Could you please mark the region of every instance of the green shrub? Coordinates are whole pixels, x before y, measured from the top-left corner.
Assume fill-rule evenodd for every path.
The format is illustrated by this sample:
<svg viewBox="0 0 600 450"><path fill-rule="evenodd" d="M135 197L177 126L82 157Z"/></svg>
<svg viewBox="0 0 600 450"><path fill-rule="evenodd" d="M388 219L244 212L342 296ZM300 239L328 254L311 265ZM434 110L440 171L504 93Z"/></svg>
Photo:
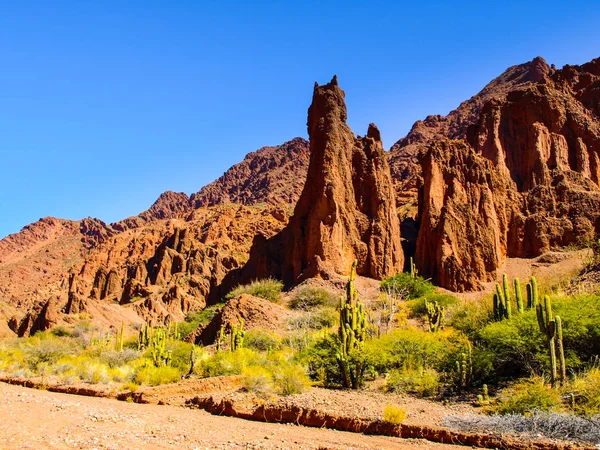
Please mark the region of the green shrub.
<svg viewBox="0 0 600 450"><path fill-rule="evenodd" d="M412 300L409 304L410 309L412 317L422 317L427 315L426 301L432 303L437 302L440 307L443 307L447 310L451 306L455 305L459 302L458 298L453 295L449 294L432 293L422 297Z"/></svg>
<svg viewBox="0 0 600 450"><path fill-rule="evenodd" d="M321 307L314 310L307 311L293 317L288 320L288 327L293 330L320 330L324 328L330 328L334 326L339 319L339 312L332 308L328 307Z"/></svg>
<svg viewBox="0 0 600 450"><path fill-rule="evenodd" d="M59 326L53 327L50 331L51 334L57 337L72 337L73 335L72 331L61 325Z"/></svg>
<svg viewBox="0 0 600 450"><path fill-rule="evenodd" d="M267 366L267 359L265 355L260 354L253 350L248 348L242 348L234 352L224 351L215 353L212 357L207 358L201 362L198 369L200 374L206 377L222 376L227 375L241 375L248 366Z"/></svg>
<svg viewBox="0 0 600 450"><path fill-rule="evenodd" d="M166 351L170 353L171 357L170 366L178 368L181 372L189 370L190 364L191 364L190 357L193 346L193 344L176 340L169 340L166 344Z"/></svg>
<svg viewBox="0 0 600 450"><path fill-rule="evenodd" d="M479 330L492 321L492 303L491 298L486 297L479 300L461 303L451 306L447 315L449 325L471 337L475 336Z"/></svg>
<svg viewBox="0 0 600 450"><path fill-rule="evenodd" d="M63 357L75 353L77 348L73 341L68 338L62 338L56 337L48 333L37 333L19 344L22 351L25 362L33 369L39 364L51 364Z"/></svg>
<svg viewBox="0 0 600 450"><path fill-rule="evenodd" d="M125 348L121 351L115 350L105 350L100 353L99 357L101 361L105 363L111 368L120 367L127 364L141 356L140 352L136 350L129 348Z"/></svg>
<svg viewBox="0 0 600 450"><path fill-rule="evenodd" d="M268 351L275 350L279 348L281 342L281 338L277 334L273 333L263 330L256 329L254 330L250 330L245 332L244 339L244 343L245 347L254 349L258 351Z"/></svg>
<svg viewBox="0 0 600 450"><path fill-rule="evenodd" d="M559 390L553 389L545 383L543 377L534 377L521 380L511 387L503 390L496 405L492 408L493 412L500 414L522 414L531 413L535 411L557 411L561 409L561 394Z"/></svg>
<svg viewBox="0 0 600 450"><path fill-rule="evenodd" d="M396 405L389 404L384 408L383 415L383 420L389 423L397 425L401 424L405 419L407 414L405 409Z"/></svg>
<svg viewBox="0 0 600 450"><path fill-rule="evenodd" d="M387 375L385 387L387 391L415 394L422 397L430 397L439 394L439 374L433 369L394 369Z"/></svg>
<svg viewBox="0 0 600 450"><path fill-rule="evenodd" d="M242 373L242 386L248 391L256 394L261 397L267 397L273 393L274 389L271 375L264 367L256 366L249 366L244 369Z"/></svg>
<svg viewBox="0 0 600 450"><path fill-rule="evenodd" d="M184 321L178 324L178 331L181 339L185 339L190 333L196 330L199 326L208 324L212 320L224 303L219 303L214 305L208 306L202 310L191 314L186 317Z"/></svg>
<svg viewBox="0 0 600 450"><path fill-rule="evenodd" d="M383 279L380 286L380 290L396 298L409 299L414 299L428 295L433 294L435 290L435 288L433 284L419 276L414 278L408 273L400 273Z"/></svg>
<svg viewBox="0 0 600 450"><path fill-rule="evenodd" d="M303 286L299 288L290 302L290 307L293 309L303 310L305 311L313 309L317 307L327 307L336 308L339 304L339 296L330 291L323 288L307 286Z"/></svg>
<svg viewBox="0 0 600 450"><path fill-rule="evenodd" d="M139 369L135 375L134 381L138 384L142 384L151 386L155 386L163 384L173 383L179 381L182 375L182 374L177 368L169 366L163 366L157 367L150 363Z"/></svg>
<svg viewBox="0 0 600 450"><path fill-rule="evenodd" d="M568 389L573 395L573 404L571 405L577 414L587 416L592 416L600 414L600 368L593 367L580 376L579 375Z"/></svg>
<svg viewBox="0 0 600 450"><path fill-rule="evenodd" d="M456 359L463 348L460 337L451 330L443 330L436 333L432 333L411 328L395 330L388 334L374 340L369 344L376 348L375 359L376 369L381 373L396 368L419 369L425 367L431 367L441 372L453 367Z"/></svg>
<svg viewBox="0 0 600 450"><path fill-rule="evenodd" d="M303 351L299 359L305 362L308 366L308 371L310 378L327 386L336 385L343 385L343 381L337 357L340 345L339 337L335 334L320 334L311 345ZM376 340L368 340L364 344L360 352L354 352L349 355L349 363L357 366L366 367L368 373L373 373L375 367L385 365L382 362L386 355L378 346Z"/></svg>
<svg viewBox="0 0 600 450"><path fill-rule="evenodd" d="M540 333L535 310L526 310L521 314L515 315L509 320L489 323L474 333L473 338L479 344L474 349L474 359L476 354L481 368L493 367L493 371L476 375L484 382L493 382L501 380L544 373L550 365L545 337ZM587 362L595 355L600 354L600 295L581 295L577 296L552 296L554 314L561 316L567 371L577 371L585 368Z"/></svg>
<svg viewBox="0 0 600 450"><path fill-rule="evenodd" d="M242 294L247 294L262 298L276 303L279 301L281 292L283 288L283 283L272 278L267 278L269 279L257 280L249 284L239 286L226 295L225 299L230 299L238 296Z"/></svg>
<svg viewBox="0 0 600 450"><path fill-rule="evenodd" d="M297 365L292 364L288 364L281 367L276 367L273 374L275 385L279 394L285 396L299 394L303 393L306 390L310 383L305 369Z"/></svg>

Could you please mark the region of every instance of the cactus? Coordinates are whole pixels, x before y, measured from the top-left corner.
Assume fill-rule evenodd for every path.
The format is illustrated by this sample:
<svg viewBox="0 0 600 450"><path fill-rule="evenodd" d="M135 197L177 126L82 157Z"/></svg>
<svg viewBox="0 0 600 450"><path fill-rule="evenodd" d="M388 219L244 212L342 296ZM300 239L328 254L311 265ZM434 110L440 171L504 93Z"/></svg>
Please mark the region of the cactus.
<svg viewBox="0 0 600 450"><path fill-rule="evenodd" d="M510 319L512 315L512 309L510 287L507 275L504 273L503 278L502 288L497 282L496 287L496 291L493 297L493 317L495 321L500 321L504 319ZM519 279L515 278L513 282L515 291L515 297L517 308L517 312L520 314L524 312L524 307L521 288ZM534 297L532 285L527 283L527 289L528 301L527 305L528 309L531 308L530 304ZM537 287L535 287L536 291L537 293Z"/></svg>
<svg viewBox="0 0 600 450"><path fill-rule="evenodd" d="M151 329L147 323L144 323L144 324L140 330L138 336L138 351L141 351L149 347L150 341L150 337Z"/></svg>
<svg viewBox="0 0 600 450"><path fill-rule="evenodd" d="M516 296L517 309L520 315L524 312L524 308L521 289L520 282L518 278L515 278L514 280L515 298Z"/></svg>
<svg viewBox="0 0 600 450"><path fill-rule="evenodd" d="M457 383L460 390L466 389L469 385L472 379L472 349L471 345L469 341L466 341L467 350L461 354L461 359L456 361L456 367L458 376Z"/></svg>
<svg viewBox="0 0 600 450"><path fill-rule="evenodd" d="M501 289L499 284L496 284L496 291L494 299L494 307L495 305L494 313L494 317L496 321L500 321L505 318L510 320L511 312L511 308L510 303L505 295L505 291Z"/></svg>
<svg viewBox="0 0 600 450"><path fill-rule="evenodd" d="M478 406L482 406L486 405L490 403L490 399L488 391L488 387L485 383L482 387L482 393L477 395L477 399L475 404Z"/></svg>
<svg viewBox="0 0 600 450"><path fill-rule="evenodd" d="M231 339L230 350L235 351L243 346L243 342L245 333L243 329L244 325L244 321L242 317L239 320L239 327L236 325L232 325Z"/></svg>
<svg viewBox="0 0 600 450"><path fill-rule="evenodd" d="M413 279L416 279L418 275L418 270L416 269L416 265L414 264L413 259L411 256L409 261L410 269L410 274Z"/></svg>
<svg viewBox="0 0 600 450"><path fill-rule="evenodd" d="M438 331L443 325L444 317L445 316L444 307L440 307L437 301L432 303L426 300L425 299L425 304L427 311L427 315L429 323L429 331L434 332Z"/></svg>
<svg viewBox="0 0 600 450"><path fill-rule="evenodd" d="M339 365L344 387L348 388L357 389L362 385L366 366L363 362L357 361L353 358L354 353L361 351L366 337L367 319L367 315L358 297L357 291L354 286L354 280L357 262L355 260L352 265L349 279L346 289L346 296L340 298L340 322L338 331L339 343L339 347L336 356Z"/></svg>
<svg viewBox="0 0 600 450"><path fill-rule="evenodd" d="M190 360L189 358L190 364L190 368L188 372L185 376L185 378L188 378L194 373L196 360L196 354L195 349L196 351L196 346L192 343L192 348L190 352Z"/></svg>
<svg viewBox="0 0 600 450"><path fill-rule="evenodd" d="M530 282L527 286L527 309L531 309L535 308L538 303L538 295L537 280L533 275Z"/></svg>
<svg viewBox="0 0 600 450"><path fill-rule="evenodd" d="M551 299L545 295L543 306L540 302L536 304L536 313L540 331L545 335L550 358L551 372L551 383L554 388L559 380L562 386L566 380L566 366L564 354L564 349L562 339L562 322L559 316L553 317ZM557 368L556 351L557 347L559 352L560 373L559 374Z"/></svg>
<svg viewBox="0 0 600 450"><path fill-rule="evenodd" d="M560 384L564 386L566 379L566 364L564 352L563 342L562 325L562 321L559 315L555 317L556 327L556 345L559 358L559 370L560 368L559 376Z"/></svg>
<svg viewBox="0 0 600 450"><path fill-rule="evenodd" d="M150 350L153 361L156 367L163 365L169 365L171 360L172 352L166 350L166 346L168 338L168 332L162 328L157 328L153 330L150 345Z"/></svg>
<svg viewBox="0 0 600 450"><path fill-rule="evenodd" d="M124 324L122 321L121 325L120 332L117 333L115 341L115 350L119 351L123 351L124 341Z"/></svg>
<svg viewBox="0 0 600 450"><path fill-rule="evenodd" d="M508 278L506 274L503 274L503 291L505 300L507 305L511 304L510 303L510 292Z"/></svg>
<svg viewBox="0 0 600 450"><path fill-rule="evenodd" d="M221 325L218 336L216 340L216 352L218 352L222 350L223 344L225 340L225 336L224 325Z"/></svg>
<svg viewBox="0 0 600 450"><path fill-rule="evenodd" d="M490 399L488 391L488 387L487 384L482 385L483 399L485 402L489 402Z"/></svg>

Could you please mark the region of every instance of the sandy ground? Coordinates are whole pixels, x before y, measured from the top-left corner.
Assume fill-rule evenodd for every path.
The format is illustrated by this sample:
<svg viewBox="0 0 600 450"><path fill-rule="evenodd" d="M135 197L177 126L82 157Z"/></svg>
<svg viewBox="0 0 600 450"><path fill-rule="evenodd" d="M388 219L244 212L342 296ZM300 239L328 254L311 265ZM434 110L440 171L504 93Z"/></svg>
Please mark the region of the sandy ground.
<svg viewBox="0 0 600 450"><path fill-rule="evenodd" d="M234 418L214 416L203 411L170 406L136 404L107 399L77 396L30 389L0 383L0 448L5 449L199 449L314 449L322 448L335 449L383 449L452 450L460 447L424 441L373 436L330 430L254 422Z"/></svg>

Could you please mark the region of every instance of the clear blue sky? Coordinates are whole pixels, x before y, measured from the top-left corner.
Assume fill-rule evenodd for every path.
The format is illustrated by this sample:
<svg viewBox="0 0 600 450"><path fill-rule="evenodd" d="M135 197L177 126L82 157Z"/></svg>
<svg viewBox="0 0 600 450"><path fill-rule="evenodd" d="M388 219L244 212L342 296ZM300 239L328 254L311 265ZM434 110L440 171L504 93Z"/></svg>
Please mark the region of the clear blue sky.
<svg viewBox="0 0 600 450"><path fill-rule="evenodd" d="M74 219L92 216L111 222L142 212L166 189L192 193L219 176L247 153L265 145L276 145L297 136L306 136L306 116L314 81L325 83L337 72L342 88L346 91L350 125L356 133L365 134L369 121L378 124L387 147L406 134L413 122L430 114L446 114L509 66L542 56L558 66L582 63L600 55L600 10L597 1L406 2L310 1L186 1L182 0L22 1L0 0L0 237L19 230L23 226L46 215Z"/></svg>

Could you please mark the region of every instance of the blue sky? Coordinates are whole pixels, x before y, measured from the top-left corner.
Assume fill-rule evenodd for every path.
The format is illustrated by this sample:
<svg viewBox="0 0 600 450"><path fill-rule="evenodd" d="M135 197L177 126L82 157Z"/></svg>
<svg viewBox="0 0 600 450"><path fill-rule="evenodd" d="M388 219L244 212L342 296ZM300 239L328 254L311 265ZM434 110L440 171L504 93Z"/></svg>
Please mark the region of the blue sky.
<svg viewBox="0 0 600 450"><path fill-rule="evenodd" d="M364 134L370 121L378 125L387 148L407 133L413 122L430 114L446 114L509 66L530 60L539 54L555 65L580 64L600 55L600 10L596 2L508 1L497 2L257 1L114 0L94 1L0 1L0 238L46 215L74 219L92 216L111 222L142 212L165 190L196 192L254 149L306 135L306 116L314 82L325 83L336 73L347 96L350 125L357 134Z"/></svg>

